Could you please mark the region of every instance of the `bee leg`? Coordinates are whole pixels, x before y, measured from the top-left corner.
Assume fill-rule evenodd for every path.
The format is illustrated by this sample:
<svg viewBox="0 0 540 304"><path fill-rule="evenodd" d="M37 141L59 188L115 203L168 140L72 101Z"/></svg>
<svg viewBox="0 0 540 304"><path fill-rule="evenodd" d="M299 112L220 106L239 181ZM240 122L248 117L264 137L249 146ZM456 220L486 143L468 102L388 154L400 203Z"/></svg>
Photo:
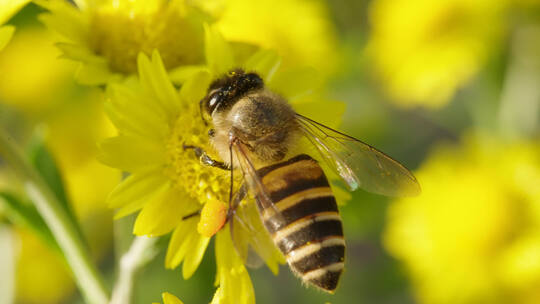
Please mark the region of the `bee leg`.
<svg viewBox="0 0 540 304"><path fill-rule="evenodd" d="M238 191L234 196L234 199L230 203L229 210L228 208L226 219L226 223L229 222L230 224L230 232L233 243L236 247L236 244L234 236L234 216L238 223L245 229L247 229L246 224L242 221L240 217L235 217L236 213L236 210L240 203L245 197L247 193L247 189L245 184L244 182Z"/></svg>
<svg viewBox="0 0 540 304"><path fill-rule="evenodd" d="M233 200L230 204L227 215L227 220L232 219L232 216L234 216L237 208L240 203L245 197L247 193L247 189L245 184L242 184L242 185L238 191L234 196Z"/></svg>
<svg viewBox="0 0 540 304"><path fill-rule="evenodd" d="M196 211L187 215L182 217L182 220L186 220L192 217L200 215L202 209L200 209Z"/></svg>
<svg viewBox="0 0 540 304"><path fill-rule="evenodd" d="M194 149L195 155L199 158L200 162L204 165L215 167L225 170L231 170L230 167L223 162L215 160L209 157L203 149L199 147L190 145L186 145L184 144L183 146L184 150L190 149Z"/></svg>

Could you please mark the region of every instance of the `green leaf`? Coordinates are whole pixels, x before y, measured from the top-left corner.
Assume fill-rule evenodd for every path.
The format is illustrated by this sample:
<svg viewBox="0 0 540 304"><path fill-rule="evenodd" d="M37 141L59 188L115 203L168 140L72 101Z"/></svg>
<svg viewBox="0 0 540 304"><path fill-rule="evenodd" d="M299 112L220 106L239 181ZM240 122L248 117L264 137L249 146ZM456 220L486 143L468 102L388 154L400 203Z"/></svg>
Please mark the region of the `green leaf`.
<svg viewBox="0 0 540 304"><path fill-rule="evenodd" d="M83 240L85 240L84 236L72 209L66 194L62 177L59 169L53 156L46 146L42 135L40 132L36 132L30 142L30 144L27 149L27 153L30 164L34 167L41 177L52 191L60 203L62 208L64 209L72 222L75 223L78 235Z"/></svg>
<svg viewBox="0 0 540 304"><path fill-rule="evenodd" d="M46 147L41 135L34 135L31 141L27 151L30 163L34 167L35 167L41 176L54 193L58 200L63 204L66 209L70 209L65 191L61 174L52 155Z"/></svg>
<svg viewBox="0 0 540 304"><path fill-rule="evenodd" d="M29 204L24 202L13 194L5 192L0 192L0 207L5 213L9 220L15 224L31 229L39 237L50 247L60 253L60 249L53 235L36 209L33 204Z"/></svg>

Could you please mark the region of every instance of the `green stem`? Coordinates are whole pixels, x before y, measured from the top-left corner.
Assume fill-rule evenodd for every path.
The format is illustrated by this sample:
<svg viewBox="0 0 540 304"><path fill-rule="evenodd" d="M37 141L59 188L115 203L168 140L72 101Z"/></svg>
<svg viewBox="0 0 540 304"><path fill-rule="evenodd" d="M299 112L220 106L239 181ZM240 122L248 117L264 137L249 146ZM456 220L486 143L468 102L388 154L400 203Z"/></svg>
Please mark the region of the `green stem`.
<svg viewBox="0 0 540 304"><path fill-rule="evenodd" d="M22 179L28 195L47 224L52 232L74 274L75 280L84 297L88 303L97 304L103 304L108 302L108 293L101 279L95 266L91 261L83 242L78 236L76 223L71 219L51 190L36 171L28 163L22 152L4 130L0 130L0 153L8 164L19 174Z"/></svg>
<svg viewBox="0 0 540 304"><path fill-rule="evenodd" d="M112 298L110 304L118 304L131 303L133 295L133 288L136 275L138 271L142 267L155 257L155 255L159 252L156 247L156 244L159 238L155 237L146 237L136 237L133 241L129 250L121 257L120 262L119 275L112 293Z"/></svg>

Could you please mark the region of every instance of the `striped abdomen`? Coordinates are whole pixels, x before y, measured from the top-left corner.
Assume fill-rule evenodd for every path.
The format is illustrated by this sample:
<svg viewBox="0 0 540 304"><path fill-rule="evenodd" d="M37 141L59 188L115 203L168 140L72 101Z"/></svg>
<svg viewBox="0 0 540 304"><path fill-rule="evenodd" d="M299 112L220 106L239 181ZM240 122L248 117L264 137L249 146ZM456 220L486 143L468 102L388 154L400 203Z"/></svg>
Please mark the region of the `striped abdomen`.
<svg viewBox="0 0 540 304"><path fill-rule="evenodd" d="M329 292L334 292L343 269L345 245L341 221L336 202L328 182L321 168L315 160L306 155L299 155L289 160L259 169L258 174L267 193L265 200L260 192L256 196L259 209L264 224L270 233L275 243L285 256L293 272L300 276L303 280Z"/></svg>

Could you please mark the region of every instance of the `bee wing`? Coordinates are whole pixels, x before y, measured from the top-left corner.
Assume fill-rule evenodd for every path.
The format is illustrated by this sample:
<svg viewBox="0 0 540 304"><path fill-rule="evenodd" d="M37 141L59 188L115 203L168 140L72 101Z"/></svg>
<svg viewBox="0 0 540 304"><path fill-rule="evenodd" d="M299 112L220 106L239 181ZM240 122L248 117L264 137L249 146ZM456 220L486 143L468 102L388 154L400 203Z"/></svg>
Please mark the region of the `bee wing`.
<svg viewBox="0 0 540 304"><path fill-rule="evenodd" d="M313 143L330 168L343 178L352 191L359 187L369 192L390 196L398 197L419 195L421 191L420 186L413 174L400 163L373 147L359 140L337 131L296 113L297 119L305 136Z"/></svg>
<svg viewBox="0 0 540 304"><path fill-rule="evenodd" d="M251 268L260 268L266 260L268 266L273 272L277 272L278 265L275 262L280 254L277 250L270 236L264 227L259 217L255 204L251 202L241 204L237 207L235 216L231 219L234 227L231 231L232 239L236 249L243 261L245 265Z"/></svg>
<svg viewBox="0 0 540 304"><path fill-rule="evenodd" d="M249 189L256 197L257 202L263 210L267 209L271 209L274 213L275 225L284 225L287 223L282 215L280 210L276 207L257 172L257 170L249 158L247 151L247 147L243 144L239 142L235 142L233 145L233 149L239 161L239 165L244 175L245 181Z"/></svg>
<svg viewBox="0 0 540 304"><path fill-rule="evenodd" d="M234 227L230 232L237 251L247 266L254 267L260 267L264 260L270 269L276 274L278 267L276 261L282 262L284 260L282 255L274 244L267 230L264 226L260 215L255 204L251 203L237 205L233 222ZM239 161L239 166L244 174L245 183L249 189L256 197L259 204L265 208L272 208L277 211L273 203L270 199L261 180L260 179L255 168L247 155L245 146L238 142L233 144L233 151ZM276 218L285 222L285 219L278 213Z"/></svg>

